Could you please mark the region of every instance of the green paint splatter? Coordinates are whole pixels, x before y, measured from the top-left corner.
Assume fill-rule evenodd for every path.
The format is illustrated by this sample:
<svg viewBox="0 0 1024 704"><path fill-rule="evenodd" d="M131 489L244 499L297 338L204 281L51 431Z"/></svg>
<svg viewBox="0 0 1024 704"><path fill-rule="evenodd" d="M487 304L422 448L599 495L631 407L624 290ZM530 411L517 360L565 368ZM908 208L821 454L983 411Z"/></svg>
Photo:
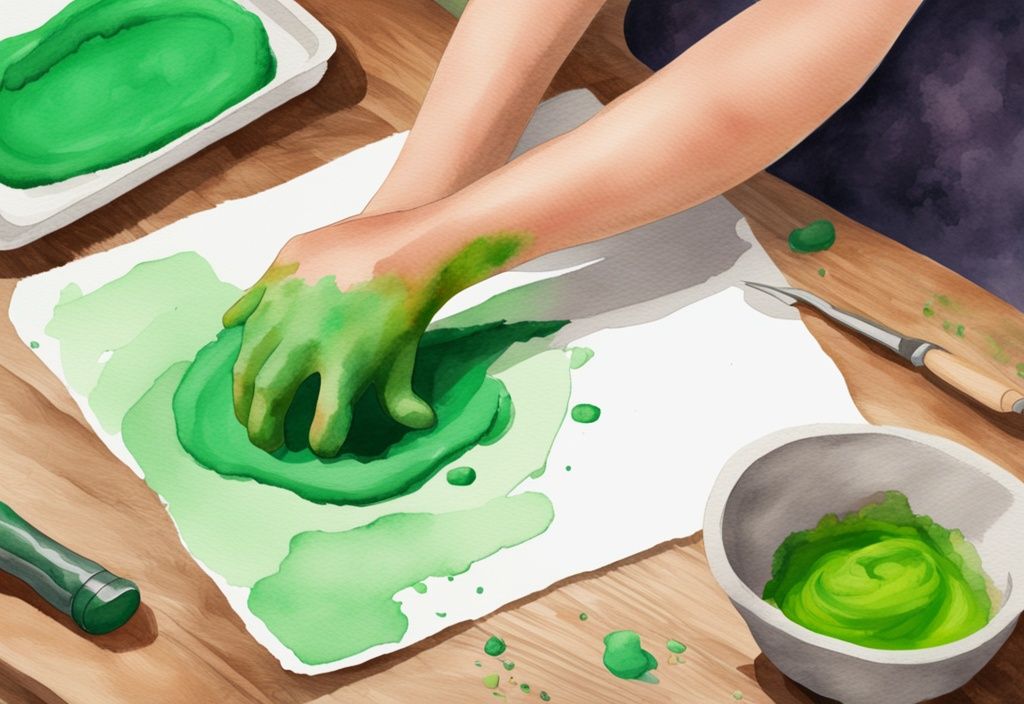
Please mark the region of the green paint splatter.
<svg viewBox="0 0 1024 704"><path fill-rule="evenodd" d="M499 686L500 682L500 678L499 674L490 674L483 677L482 680L484 686L489 689L495 689Z"/></svg>
<svg viewBox="0 0 1024 704"><path fill-rule="evenodd" d="M504 641L496 635L492 635L486 642L483 648L483 650L487 655L495 657L502 655L506 650L506 645Z"/></svg>
<svg viewBox="0 0 1024 704"><path fill-rule="evenodd" d="M475 591L477 595L478 594L482 594L484 593L484 589L482 586L478 586Z"/></svg>
<svg viewBox="0 0 1024 704"><path fill-rule="evenodd" d="M948 332L952 330L952 324L949 320L944 320L943 323L943 327L944 331Z"/></svg>
<svg viewBox="0 0 1024 704"><path fill-rule="evenodd" d="M953 308L953 304L950 298L946 295L940 294L936 294L935 299L942 307L947 308Z"/></svg>
<svg viewBox="0 0 1024 704"><path fill-rule="evenodd" d="M827 273L825 268L819 268L817 274L821 277L825 277Z"/></svg>
<svg viewBox="0 0 1024 704"><path fill-rule="evenodd" d="M658 665L657 659L649 652L642 648L639 635L632 630L621 630L609 633L604 638L605 651L603 657L603 664L608 671L617 677L624 679L641 679L651 671L657 669Z"/></svg>
<svg viewBox="0 0 1024 704"><path fill-rule="evenodd" d="M824 251L832 247L836 240L836 232L833 224L830 220L821 219L813 222L802 228L794 229L789 236L788 241L791 250L798 253L808 253Z"/></svg>
<svg viewBox="0 0 1024 704"><path fill-rule="evenodd" d="M270 83L276 73L276 62L266 30L258 16L227 0L150 0L146 2L75 0L38 29L0 41L0 124L4 124L4 138L0 142L0 183L20 189L51 184L122 163L154 151L207 122Z"/></svg>
<svg viewBox="0 0 1024 704"><path fill-rule="evenodd" d="M363 556L393 530L394 558L386 561L386 576L364 570L356 574L329 553L320 568L343 581L342 600L328 604L326 622L319 619L321 597L308 599L308 585L296 578L285 588L300 557L312 569L313 557L291 556L288 567L268 585L280 584L279 615L285 637L272 617L266 624L280 638L297 644L297 652L315 660L400 640L407 624L394 595L432 575L452 579L496 544L482 539L464 547L459 540L445 559L423 571L421 559L399 580L397 573L422 536L403 537L414 522L430 524L435 532L456 523L464 533L518 542L541 530L551 505L542 497L528 498L527 522L520 526L517 506L502 501L538 466L542 466L567 411L570 381L568 359L563 350L535 346L530 356L516 355L514 364L494 362L504 370L495 374L515 401L517 413L513 424L495 444L472 447L463 458L481 472L475 484L453 493L442 475L405 496L363 508L313 504L290 492L251 481L230 480L199 466L180 446L170 404L195 351L217 336L222 312L241 292L219 281L207 262L193 253L184 253L162 260L140 264L123 277L86 295L74 284L65 287L47 332L57 339L70 387L85 396L105 427L121 430L124 443L142 469L148 485L162 496L191 554L231 585L247 589L276 571L291 549L305 554L313 545L307 533L320 532L325 545L340 533ZM344 591L361 592L360 606L353 611ZM331 644L319 634L332 629ZM435 542L451 542L446 533ZM517 516L513 530L507 516Z"/></svg>
<svg viewBox="0 0 1024 704"><path fill-rule="evenodd" d="M551 701L551 697L546 691L542 691L539 693L539 697L541 701L547 702Z"/></svg>
<svg viewBox="0 0 1024 704"><path fill-rule="evenodd" d="M587 621L589 617L587 613L583 612L582 611L579 615L579 620L582 621Z"/></svg>
<svg viewBox="0 0 1024 704"><path fill-rule="evenodd" d="M29 342L29 347L32 349L37 349L40 347L40 343L35 340L33 340Z"/></svg>
<svg viewBox="0 0 1024 704"><path fill-rule="evenodd" d="M687 650L687 646L680 642L679 641L670 639L667 642L666 646L669 651L676 654L682 654Z"/></svg>
<svg viewBox="0 0 1024 704"><path fill-rule="evenodd" d="M926 317L932 317L936 314L934 310L930 304L925 304L923 308L923 315Z"/></svg>
<svg viewBox="0 0 1024 704"><path fill-rule="evenodd" d="M455 486L468 486L474 483L477 477L476 471L470 467L458 467L448 471L446 475L446 479L449 484Z"/></svg>
<svg viewBox="0 0 1024 704"><path fill-rule="evenodd" d="M594 352L592 349L584 347L576 347L571 349L570 354L570 368L574 370L581 368L594 357Z"/></svg>
<svg viewBox="0 0 1024 704"><path fill-rule="evenodd" d="M572 466L568 465L565 466L565 471L567 472L571 472L572 470Z"/></svg>
<svg viewBox="0 0 1024 704"><path fill-rule="evenodd" d="M417 593L422 594L426 593L428 589L426 584L422 582L418 582L412 585L413 588Z"/></svg>
<svg viewBox="0 0 1024 704"><path fill-rule="evenodd" d="M522 683L519 687L522 692L528 694L532 691L530 685L526 683Z"/></svg>
<svg viewBox="0 0 1024 704"><path fill-rule="evenodd" d="M506 660L501 663L506 671L512 671L515 667L515 663L510 660Z"/></svg>
<svg viewBox="0 0 1024 704"><path fill-rule="evenodd" d="M792 620L816 632L872 648L899 650L932 647L958 640L986 626L992 611L991 583L983 572L979 555L959 530L947 530L929 518L914 514L905 494L889 490L882 501L870 504L841 518L829 513L813 529L792 533L778 548L772 562L772 577L764 587L763 597Z"/></svg>
<svg viewBox="0 0 1024 704"><path fill-rule="evenodd" d="M439 618L446 618L447 616L447 612L435 612L435 615Z"/></svg>
<svg viewBox="0 0 1024 704"><path fill-rule="evenodd" d="M1010 356L999 341L995 338L991 336L986 336L986 343L993 358L1001 364L1009 364L1011 360Z"/></svg>
<svg viewBox="0 0 1024 704"><path fill-rule="evenodd" d="M1017 375L1022 378L1024 378L1024 363L1018 363L1016 366Z"/></svg>
<svg viewBox="0 0 1024 704"><path fill-rule="evenodd" d="M474 562L542 533L554 518L550 501L541 494L525 493L512 497L495 499L476 509L442 514L391 514L365 526L342 532L306 532L293 537L288 555L276 573L255 583L248 599L249 608L305 664L318 664L346 658L379 644L400 642L408 627L408 619L393 595L428 576L443 574L450 569L465 571ZM375 555L373 571L350 569L368 555ZM481 520L491 528L480 531Z"/></svg>
<svg viewBox="0 0 1024 704"><path fill-rule="evenodd" d="M474 663L475 667L482 667L482 662L479 660L475 660Z"/></svg>
<svg viewBox="0 0 1024 704"><path fill-rule="evenodd" d="M571 411L571 416L574 421L581 423L592 423L598 420L601 414L601 409L594 405L583 403L574 406Z"/></svg>
<svg viewBox="0 0 1024 704"><path fill-rule="evenodd" d="M955 335L962 338L965 336L965 327L962 323L956 326Z"/></svg>

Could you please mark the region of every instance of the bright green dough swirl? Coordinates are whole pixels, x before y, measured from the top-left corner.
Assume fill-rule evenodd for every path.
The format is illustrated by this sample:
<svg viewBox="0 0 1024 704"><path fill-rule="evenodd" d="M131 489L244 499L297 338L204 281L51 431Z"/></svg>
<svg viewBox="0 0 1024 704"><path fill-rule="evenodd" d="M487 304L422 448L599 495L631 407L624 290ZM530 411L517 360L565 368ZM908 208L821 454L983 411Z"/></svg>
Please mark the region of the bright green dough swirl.
<svg viewBox="0 0 1024 704"><path fill-rule="evenodd" d="M205 123L269 83L276 73L276 61L261 20L231 0L75 0L41 27L0 42L0 183L19 189L46 185L125 162L156 150Z"/></svg>
<svg viewBox="0 0 1024 704"><path fill-rule="evenodd" d="M426 333L420 346L413 382L415 392L432 404L438 420L432 428L414 431L403 428L385 414L371 391L355 405L352 428L337 459L320 459L309 449L308 436L320 384L315 376L301 386L285 419L285 446L271 455L254 446L233 413L232 370L241 345L242 328L228 328L198 353L172 399L179 442L200 464L223 475L249 479L287 489L313 502L364 506L414 491L443 467L475 445L492 443L511 425L513 404L503 384L486 373L491 364L515 343L552 334L565 325L565 321L485 325L472 328L440 329Z"/></svg>
<svg viewBox="0 0 1024 704"><path fill-rule="evenodd" d="M959 530L947 530L926 516L915 516L905 495L891 490L882 502L869 505L840 519L834 513L823 517L816 528L791 534L775 552L771 579L764 587L763 598L781 609L788 618L816 632L865 646L883 649L911 649L931 647L958 640L982 628L989 620L993 608L988 583L976 551Z"/></svg>

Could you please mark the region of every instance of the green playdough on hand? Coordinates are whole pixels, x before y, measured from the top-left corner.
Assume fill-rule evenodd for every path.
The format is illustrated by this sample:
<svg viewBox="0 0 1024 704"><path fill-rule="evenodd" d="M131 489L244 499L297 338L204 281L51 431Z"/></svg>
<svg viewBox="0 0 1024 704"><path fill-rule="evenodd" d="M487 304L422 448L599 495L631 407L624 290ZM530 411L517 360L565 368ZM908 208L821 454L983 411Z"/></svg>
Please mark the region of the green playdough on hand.
<svg viewBox="0 0 1024 704"><path fill-rule="evenodd" d="M905 495L891 490L880 503L871 504L840 519L834 514L825 515L814 529L792 533L775 552L771 579L765 586L762 598L779 607L787 617L813 631L868 647L884 649L913 649L937 646L963 638L986 625L992 612L991 585L984 574L977 552L958 530L947 530L928 517L914 514Z"/></svg>
<svg viewBox="0 0 1024 704"><path fill-rule="evenodd" d="M268 84L276 74L276 61L260 19L231 0L76 0L39 28L0 43L0 183L19 189L50 184L119 164L155 151L220 114Z"/></svg>
<svg viewBox="0 0 1024 704"><path fill-rule="evenodd" d="M301 385L284 422L285 445L271 455L254 446L233 412L232 369L241 343L242 329L230 327L199 352L175 394L173 406L180 443L200 464L226 476L243 477L290 490L302 497L320 503L366 505L412 492L447 464L476 444L487 444L499 438L512 419L511 401L502 383L486 374L489 366L514 343L552 334L563 326L565 322L528 322L431 331L422 339L413 384L414 391L433 405L438 420L431 429L409 430L387 416L374 394L364 394L354 408L351 430L339 456L330 460L318 457L309 449L308 434L318 393L319 380L313 376Z"/></svg>
<svg viewBox="0 0 1024 704"><path fill-rule="evenodd" d="M605 647L603 658L603 664L610 673L622 679L641 679L651 671L657 669L658 665L657 659L649 652L642 648L640 638L636 632L629 630L621 630L607 634L603 640Z"/></svg>
<svg viewBox="0 0 1024 704"><path fill-rule="evenodd" d="M836 240L836 232L832 221L824 220L815 221L804 227L793 230L790 234L788 241L792 251L800 253L809 253L823 251L832 247Z"/></svg>

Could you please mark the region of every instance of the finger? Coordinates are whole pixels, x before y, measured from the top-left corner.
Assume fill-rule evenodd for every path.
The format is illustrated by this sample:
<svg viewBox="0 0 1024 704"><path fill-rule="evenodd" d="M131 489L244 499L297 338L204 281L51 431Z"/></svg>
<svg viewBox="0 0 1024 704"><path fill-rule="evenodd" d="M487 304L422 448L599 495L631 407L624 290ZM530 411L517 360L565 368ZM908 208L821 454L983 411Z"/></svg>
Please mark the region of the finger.
<svg viewBox="0 0 1024 704"><path fill-rule="evenodd" d="M266 289L265 284L258 283L241 296L224 314L222 319L223 327L228 328L235 327L246 322L259 305L265 293Z"/></svg>
<svg viewBox="0 0 1024 704"><path fill-rule="evenodd" d="M436 417L430 405L413 391L412 382L418 340L414 339L401 350L376 387L379 401L386 411L395 421L412 429L425 429L435 425Z"/></svg>
<svg viewBox="0 0 1024 704"><path fill-rule="evenodd" d="M280 343L281 339L280 333L276 326L267 324L257 324L259 321L253 320L247 324L244 330L241 348L233 368L233 402L236 417L243 426L247 426L257 375L264 364Z"/></svg>
<svg viewBox="0 0 1024 704"><path fill-rule="evenodd" d="M268 452L273 452L283 445L285 417L301 384L310 374L310 346L302 346L285 349L283 344L270 355L256 376L247 426L250 442Z"/></svg>
<svg viewBox="0 0 1024 704"><path fill-rule="evenodd" d="M339 365L333 369L321 374L321 384L314 417L310 428L309 443L311 450L319 457L330 458L338 455L348 434L352 419L352 407L363 385L359 380L346 373Z"/></svg>

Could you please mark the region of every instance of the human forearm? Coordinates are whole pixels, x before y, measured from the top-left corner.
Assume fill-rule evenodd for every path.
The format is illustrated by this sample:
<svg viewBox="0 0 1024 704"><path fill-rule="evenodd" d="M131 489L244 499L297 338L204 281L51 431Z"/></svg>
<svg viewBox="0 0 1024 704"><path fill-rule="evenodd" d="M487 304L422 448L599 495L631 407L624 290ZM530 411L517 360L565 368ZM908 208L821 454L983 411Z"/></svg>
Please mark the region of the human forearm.
<svg viewBox="0 0 1024 704"><path fill-rule="evenodd" d="M702 202L730 188L767 166L806 136L853 95L879 63L917 7L919 0L866 0L854 6L838 1L761 0L633 91L606 107L598 116L570 134L541 147L424 211L424 217L436 223L432 234L410 243L395 260L402 267L449 247L461 246L459 239L502 230L527 231L533 237L516 261L627 230Z"/></svg>
<svg viewBox="0 0 1024 704"><path fill-rule="evenodd" d="M441 62L413 128L392 171L367 208L367 214L404 210L446 197L505 163L555 72L596 13L604 0L514 0L472 0L460 21Z"/></svg>

